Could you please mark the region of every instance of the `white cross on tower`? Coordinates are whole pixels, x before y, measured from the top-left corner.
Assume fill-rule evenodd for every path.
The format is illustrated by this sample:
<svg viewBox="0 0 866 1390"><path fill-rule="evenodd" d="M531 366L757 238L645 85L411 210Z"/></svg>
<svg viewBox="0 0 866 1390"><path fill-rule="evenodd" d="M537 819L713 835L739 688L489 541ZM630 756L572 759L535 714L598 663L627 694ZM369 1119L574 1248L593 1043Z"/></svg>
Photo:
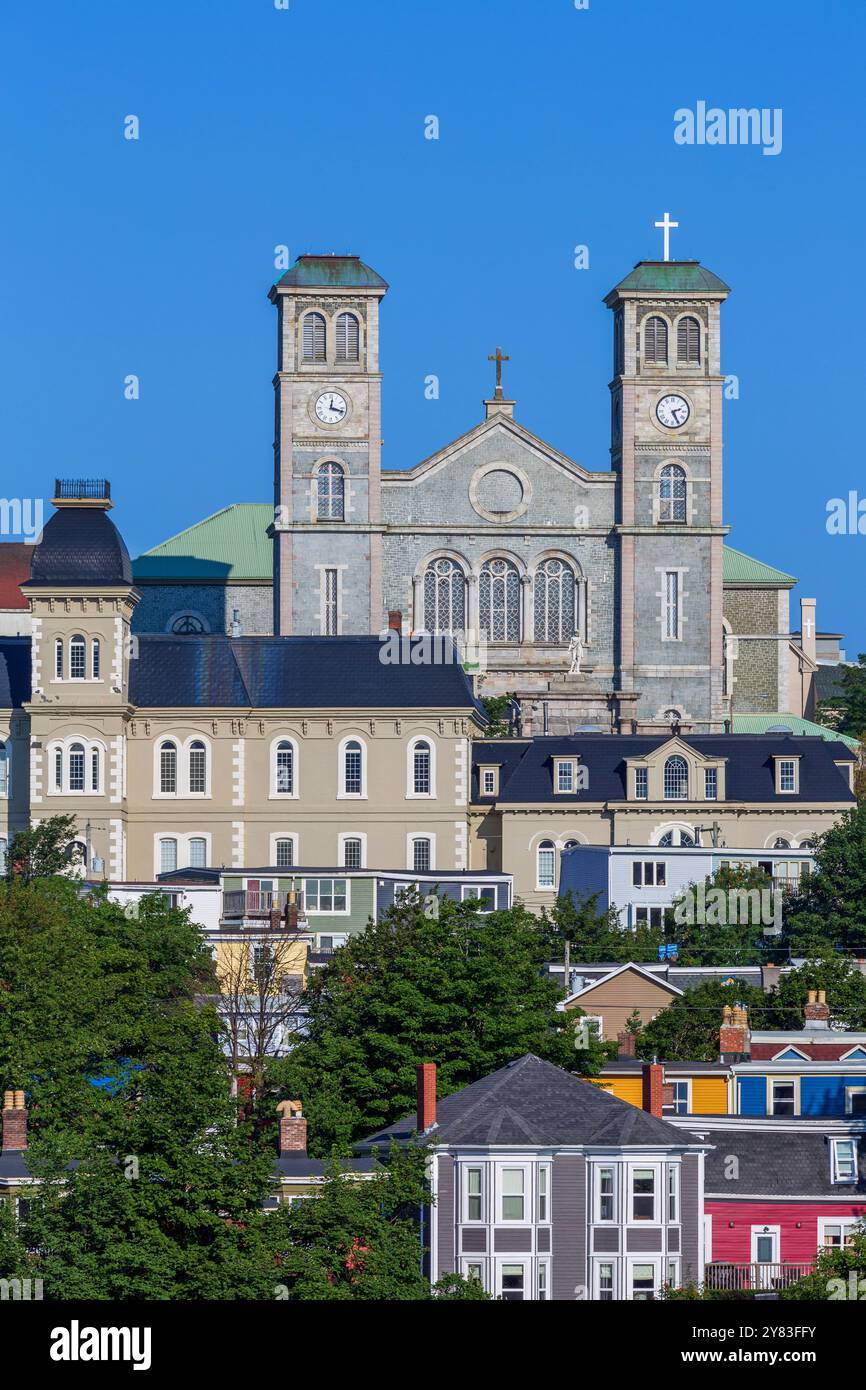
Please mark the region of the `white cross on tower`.
<svg viewBox="0 0 866 1390"><path fill-rule="evenodd" d="M664 238L664 261L670 261L670 229L679 228L679 223L675 221L671 221L669 213L665 212L663 221L658 221L654 224L656 228L663 230Z"/></svg>

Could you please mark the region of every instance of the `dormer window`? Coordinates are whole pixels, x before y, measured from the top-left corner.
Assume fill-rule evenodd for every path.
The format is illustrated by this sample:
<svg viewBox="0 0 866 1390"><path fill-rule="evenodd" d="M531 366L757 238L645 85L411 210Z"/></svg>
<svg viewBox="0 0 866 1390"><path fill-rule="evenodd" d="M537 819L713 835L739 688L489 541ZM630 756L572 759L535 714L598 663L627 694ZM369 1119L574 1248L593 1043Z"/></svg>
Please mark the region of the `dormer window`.
<svg viewBox="0 0 866 1390"><path fill-rule="evenodd" d="M640 800L644 800L648 799L648 769L645 767L637 767L634 772L634 791L635 799Z"/></svg>
<svg viewBox="0 0 866 1390"><path fill-rule="evenodd" d="M854 1184L857 1179L857 1140L852 1138L832 1138L831 1142L831 1181L835 1184Z"/></svg>
<svg viewBox="0 0 866 1390"><path fill-rule="evenodd" d="M499 769L495 766L481 766L479 769L479 778L481 795L486 796L494 796L498 795L499 787Z"/></svg>
<svg viewBox="0 0 866 1390"><path fill-rule="evenodd" d="M782 795L798 794L799 790L799 758L776 757L775 761L776 775L776 793Z"/></svg>
<svg viewBox="0 0 866 1390"><path fill-rule="evenodd" d="M576 789L576 763L575 759L557 758L554 762L554 789L556 794L573 794Z"/></svg>
<svg viewBox="0 0 866 1390"><path fill-rule="evenodd" d="M679 755L674 755L666 760L664 768L663 793L666 800L686 800L688 796L688 766L684 758Z"/></svg>
<svg viewBox="0 0 866 1390"><path fill-rule="evenodd" d="M704 779L705 799L709 801L715 801L718 797L718 769L715 767L707 767L704 771Z"/></svg>

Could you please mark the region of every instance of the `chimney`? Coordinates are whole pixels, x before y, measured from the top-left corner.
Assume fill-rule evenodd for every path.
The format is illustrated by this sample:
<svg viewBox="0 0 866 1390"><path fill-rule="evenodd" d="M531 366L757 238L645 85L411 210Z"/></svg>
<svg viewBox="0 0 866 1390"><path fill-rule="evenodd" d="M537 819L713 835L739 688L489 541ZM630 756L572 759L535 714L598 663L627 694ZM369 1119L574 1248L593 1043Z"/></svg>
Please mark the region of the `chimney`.
<svg viewBox="0 0 866 1390"><path fill-rule="evenodd" d="M234 638L239 638L242 634L239 609L235 608L232 610L231 635Z"/></svg>
<svg viewBox="0 0 866 1390"><path fill-rule="evenodd" d="M388 626L389 630L402 634L403 619L401 610L389 610L388 615Z"/></svg>
<svg viewBox="0 0 866 1390"><path fill-rule="evenodd" d="M806 1027L812 1029L829 1029L830 1010L826 1002L824 990L809 990L806 1003L804 1007L804 1019Z"/></svg>
<svg viewBox="0 0 866 1390"><path fill-rule="evenodd" d="M290 891L286 905L285 912L285 921L287 929L295 931L298 927L300 912L296 892Z"/></svg>
<svg viewBox="0 0 866 1390"><path fill-rule="evenodd" d="M749 1056L749 1031L747 1011L744 1006L738 1004L733 1006L725 1006L723 1010L723 1020L720 1030L719 1048L722 1060L728 1060L732 1057Z"/></svg>
<svg viewBox="0 0 866 1390"><path fill-rule="evenodd" d="M816 600L812 598L804 598L800 600L801 619L800 645L804 654L814 666L817 662ZM805 718L813 718L815 710L815 671L803 671L802 713Z"/></svg>
<svg viewBox="0 0 866 1390"><path fill-rule="evenodd" d="M636 1035L626 1030L617 1034L618 1054L618 1058L632 1058L636 1057Z"/></svg>
<svg viewBox="0 0 866 1390"><path fill-rule="evenodd" d="M424 1063L417 1066L416 1070L417 1080L417 1120L416 1127L419 1134L423 1134L436 1126L436 1063Z"/></svg>
<svg viewBox="0 0 866 1390"><path fill-rule="evenodd" d="M654 1061L644 1065L642 1073L642 1109L651 1115L661 1118L663 1113L664 1095L664 1069L661 1063Z"/></svg>
<svg viewBox="0 0 866 1390"><path fill-rule="evenodd" d="M300 1100L279 1102L277 1108L280 1113L279 1150L280 1156L290 1153L306 1154L307 1144L307 1122L302 1113L302 1106Z"/></svg>
<svg viewBox="0 0 866 1390"><path fill-rule="evenodd" d="M8 1090L4 1092L2 1118L2 1152L21 1151L27 1149L27 1123L28 1113L25 1107L25 1095L23 1090Z"/></svg>
<svg viewBox="0 0 866 1390"><path fill-rule="evenodd" d="M777 988L781 973L781 966L769 964L761 967L762 987L765 993L772 993Z"/></svg>

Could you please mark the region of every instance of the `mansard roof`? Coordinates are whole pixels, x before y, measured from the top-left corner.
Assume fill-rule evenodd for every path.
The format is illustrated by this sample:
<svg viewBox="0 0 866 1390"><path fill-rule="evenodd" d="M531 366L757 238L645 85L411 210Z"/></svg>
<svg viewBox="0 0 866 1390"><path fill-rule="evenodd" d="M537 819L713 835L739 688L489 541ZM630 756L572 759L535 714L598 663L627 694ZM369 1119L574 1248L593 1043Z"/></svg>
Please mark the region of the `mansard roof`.
<svg viewBox="0 0 866 1390"><path fill-rule="evenodd" d="M727 760L726 801L749 803L852 803L856 800L836 762L852 760L854 755L842 745L816 737L738 734L728 735L654 735L580 734L569 736L540 736L530 739L477 740L473 745L473 800L476 804L513 803L595 804L627 799L627 759L647 757L670 744L683 745L702 757ZM587 770L587 786L569 795L554 793L553 770L555 757L576 757ZM800 758L799 788L796 793L779 794L776 789L774 757ZM478 767L500 761L500 792L494 796L480 795Z"/></svg>
<svg viewBox="0 0 866 1390"><path fill-rule="evenodd" d="M274 288L285 286L307 288L380 288L386 291L388 284L380 275L354 255L318 254L302 254L296 261L276 282Z"/></svg>
<svg viewBox="0 0 866 1390"><path fill-rule="evenodd" d="M824 1120L825 1133L818 1130L799 1131L786 1129L782 1133L778 1128L752 1129L700 1127L699 1131L715 1147L707 1154L705 1176L705 1196L735 1200L752 1196L803 1197L814 1196L833 1196L841 1200L866 1193L866 1144L861 1133L857 1146L858 1174L855 1183L836 1183L832 1181L830 1145L827 1134L835 1129L832 1121ZM852 1129L839 1129L838 1137L857 1137ZM732 1177L731 1156L738 1160L737 1177Z"/></svg>
<svg viewBox="0 0 866 1390"><path fill-rule="evenodd" d="M673 1148L693 1146L698 1141L668 1123L529 1053L482 1079L437 1102L437 1123L430 1136L438 1143L452 1145L533 1147L550 1145ZM410 1115L370 1136L354 1147L361 1149L410 1141L416 1129L416 1116Z"/></svg>
<svg viewBox="0 0 866 1390"><path fill-rule="evenodd" d="M474 697L469 679L458 660L424 661L425 639L404 639L406 660L387 662L384 642L377 636L231 638L223 635L143 635L138 638L138 657L130 663L130 702L139 708L336 709L368 708L458 710L473 711L481 723L486 718Z"/></svg>
<svg viewBox="0 0 866 1390"><path fill-rule="evenodd" d="M109 587L133 584L131 561L125 543L120 533L102 507L66 505L58 508L45 525L40 543L34 547L28 584L34 586Z"/></svg>

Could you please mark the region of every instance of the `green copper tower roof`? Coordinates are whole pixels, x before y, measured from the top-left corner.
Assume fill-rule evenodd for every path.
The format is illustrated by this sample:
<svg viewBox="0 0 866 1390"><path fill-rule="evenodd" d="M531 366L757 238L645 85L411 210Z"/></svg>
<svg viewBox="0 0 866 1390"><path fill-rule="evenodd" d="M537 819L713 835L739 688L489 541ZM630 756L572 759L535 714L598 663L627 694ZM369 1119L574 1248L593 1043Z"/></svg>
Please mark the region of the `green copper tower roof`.
<svg viewBox="0 0 866 1390"><path fill-rule="evenodd" d="M715 295L727 295L731 288L711 271L704 267L697 261L642 261L617 285L608 297L625 292L640 292L673 294L684 293Z"/></svg>
<svg viewBox="0 0 866 1390"><path fill-rule="evenodd" d="M296 261L276 282L275 286L309 288L373 288L388 289L387 283L380 275L354 255L317 254L306 254L298 257Z"/></svg>

